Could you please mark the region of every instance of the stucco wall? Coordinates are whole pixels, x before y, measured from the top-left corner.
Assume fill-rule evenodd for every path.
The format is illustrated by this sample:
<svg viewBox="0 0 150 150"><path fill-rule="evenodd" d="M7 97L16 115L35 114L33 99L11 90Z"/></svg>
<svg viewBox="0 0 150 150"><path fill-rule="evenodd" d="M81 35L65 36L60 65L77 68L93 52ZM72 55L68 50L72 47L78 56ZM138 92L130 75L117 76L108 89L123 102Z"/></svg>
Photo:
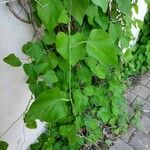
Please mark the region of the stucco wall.
<svg viewBox="0 0 150 150"><path fill-rule="evenodd" d="M20 57L21 57L23 61L25 57L21 51L21 48L23 44L32 39L32 28L31 26L21 22L14 17L9 11L7 7L3 4L1 4L4 0L0 0L0 128L0 135L23 113L30 99L30 95L31 95L26 84L25 85L26 78L21 68L13 68L3 62L2 59L6 56L11 53L15 53L16 55ZM4 140L8 142L9 144L9 150L27 150L27 146L31 143L34 142L37 137L43 130L43 125L39 122L39 127L35 130L30 130L26 128L24 126L22 118L17 122L16 122L14 126L8 130L8 132L1 138ZM139 6L140 6L138 18L142 20L146 11L146 5L144 4L144 0L139 0ZM137 37L138 32L137 28L132 30Z"/></svg>
<svg viewBox="0 0 150 150"><path fill-rule="evenodd" d="M11 53L15 53L18 56L24 61L25 55L21 52L21 48L23 44L32 39L32 27L29 25L22 22L18 20L13 16L5 5L6 4L1 4L1 0L0 1L0 135L23 113L30 99L31 94L28 89L27 85L25 84L26 78L24 72L23 74L22 68L13 68L10 66L4 63L2 59L6 56ZM40 133L42 130L41 124L40 126L36 131L27 129L24 126L22 118L1 138L9 143L9 150L19 150L22 146L22 150L26 150L28 145L33 142L34 142L36 138Z"/></svg>

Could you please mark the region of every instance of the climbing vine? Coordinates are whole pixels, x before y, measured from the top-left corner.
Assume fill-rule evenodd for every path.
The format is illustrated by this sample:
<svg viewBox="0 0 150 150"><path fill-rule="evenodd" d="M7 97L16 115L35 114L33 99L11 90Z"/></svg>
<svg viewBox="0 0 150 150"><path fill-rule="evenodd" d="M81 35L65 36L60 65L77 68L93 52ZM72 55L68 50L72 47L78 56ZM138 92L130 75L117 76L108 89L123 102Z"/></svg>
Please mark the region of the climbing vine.
<svg viewBox="0 0 150 150"><path fill-rule="evenodd" d="M132 47L131 52L131 59L125 68L125 73L127 76L128 77L133 75L137 75L141 73L143 73L150 69L149 66L150 68L150 41L149 37L150 31L149 33L150 23L150 12L149 10L145 16L144 22L141 30L139 36L138 40L134 46Z"/></svg>
<svg viewBox="0 0 150 150"><path fill-rule="evenodd" d="M123 95L126 88L125 77L133 74L133 72L129 73L131 61L134 61L131 56L135 56L134 52L131 51L129 42L134 38L131 32L132 18L132 13L131 9L134 8L138 12L137 1L125 0L107 0L103 1L93 0L39 0L30 2L32 9L30 19L34 26L43 29L43 33L39 39L26 43L21 50L28 56L27 62L23 62L12 53L4 59L5 62L15 67L23 66L24 71L28 78L26 82L29 86L29 88L33 95L34 101L25 114L24 121L28 128L37 128L36 121L38 119L46 124L46 131L38 138L37 142L30 146L31 150L61 150L59 149L72 150L83 149L90 145L98 149L105 144L109 147L114 139L121 133L127 131L131 119L127 111L127 105ZM148 52L144 53L147 57L147 67L149 64ZM139 22L134 20L135 25ZM125 49L126 53L121 52Z"/></svg>

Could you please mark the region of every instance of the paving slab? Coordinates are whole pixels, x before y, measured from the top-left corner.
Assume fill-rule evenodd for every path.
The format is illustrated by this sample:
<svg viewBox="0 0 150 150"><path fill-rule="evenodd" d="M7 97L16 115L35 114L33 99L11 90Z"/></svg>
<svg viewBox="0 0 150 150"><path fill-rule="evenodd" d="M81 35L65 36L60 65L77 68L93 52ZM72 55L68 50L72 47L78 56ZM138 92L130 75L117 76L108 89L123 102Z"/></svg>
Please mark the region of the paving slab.
<svg viewBox="0 0 150 150"><path fill-rule="evenodd" d="M142 118L140 122L139 129L140 130L144 132L144 133L148 135L150 132L150 118L149 118L146 116L142 116ZM150 142L150 141L149 140L149 142Z"/></svg>
<svg viewBox="0 0 150 150"><path fill-rule="evenodd" d="M150 80L146 85L149 89L150 87Z"/></svg>
<svg viewBox="0 0 150 150"><path fill-rule="evenodd" d="M146 100L150 102L150 95Z"/></svg>
<svg viewBox="0 0 150 150"><path fill-rule="evenodd" d="M147 75L148 78L150 78L150 72L146 72L145 75Z"/></svg>
<svg viewBox="0 0 150 150"><path fill-rule="evenodd" d="M136 133L136 128L132 126L129 128L129 131L121 136L121 138L124 142L128 143L128 142L132 137L133 136L134 136L135 131Z"/></svg>
<svg viewBox="0 0 150 150"><path fill-rule="evenodd" d="M138 96L140 96L142 98L147 99L150 94L150 89L143 85L140 85L140 84L136 86L132 89L131 93L132 92Z"/></svg>
<svg viewBox="0 0 150 150"><path fill-rule="evenodd" d="M119 139L115 142L114 146L111 147L110 150L134 150L132 147L122 140L120 139Z"/></svg>
<svg viewBox="0 0 150 150"><path fill-rule="evenodd" d="M135 135L131 140L129 143L130 146L134 147L135 150L150 150L150 137L143 133L144 132L138 131ZM121 148L120 150L122 150Z"/></svg>
<svg viewBox="0 0 150 150"><path fill-rule="evenodd" d="M141 109L143 113L144 114L149 117L150 117L150 101L140 98L142 97L137 97L132 104L133 107L137 105L138 104L142 105L141 106Z"/></svg>
<svg viewBox="0 0 150 150"><path fill-rule="evenodd" d="M110 149L111 150L150 150L150 72L148 72L144 75L142 75L141 80L137 85L131 88L129 87L128 91L124 95L128 102L128 111L131 116L134 114L134 108L137 104L141 104L142 114L141 120L140 121L138 127L133 125L133 126L130 127L128 133L125 134L120 137L114 144Z"/></svg>
<svg viewBox="0 0 150 150"><path fill-rule="evenodd" d="M128 102L130 104L134 101L137 96L133 93L129 91L127 91L124 96L125 98Z"/></svg>
<svg viewBox="0 0 150 150"><path fill-rule="evenodd" d="M148 75L146 74L145 74L141 76L141 81L139 82L143 85L146 85L149 81L150 79Z"/></svg>

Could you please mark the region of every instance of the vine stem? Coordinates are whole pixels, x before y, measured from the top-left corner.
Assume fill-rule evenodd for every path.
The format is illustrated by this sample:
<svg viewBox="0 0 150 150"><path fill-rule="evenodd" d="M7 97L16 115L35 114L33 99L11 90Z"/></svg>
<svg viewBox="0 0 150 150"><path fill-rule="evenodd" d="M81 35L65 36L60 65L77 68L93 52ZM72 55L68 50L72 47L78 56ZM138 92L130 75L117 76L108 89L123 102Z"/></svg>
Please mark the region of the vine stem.
<svg viewBox="0 0 150 150"><path fill-rule="evenodd" d="M72 96L72 87L71 80L72 82L71 76L72 72L71 63L71 56L72 58L71 51L72 47L71 38L71 10L69 13L69 17L68 32L68 47L69 61L69 69L68 67L69 71L68 77L69 91L69 97L72 107L74 116L75 116L77 123L79 130L80 128L80 126L77 118L77 114L73 103ZM71 4L70 8L72 9L72 0L70 0L70 6Z"/></svg>
<svg viewBox="0 0 150 150"><path fill-rule="evenodd" d="M24 111L12 124L0 135L0 139L14 126L22 117L22 115L23 117L25 113L28 109L32 98L32 96L28 103Z"/></svg>
<svg viewBox="0 0 150 150"><path fill-rule="evenodd" d="M71 60L72 62L71 56L72 58L71 50L72 48L77 46L81 44L87 43L87 41L83 41L78 43L72 47L71 38L71 10L69 13L69 17L68 32L68 52L69 56L68 54L69 60L69 66L68 70L69 68L68 79L68 83L69 93L69 97L72 107L74 116L76 119L77 125L79 130L80 128L79 122L77 118L77 114L73 103L72 96L72 85L71 81L72 81L71 77L72 73ZM84 138L95 145L99 150L99 147L95 142L83 135L84 134L80 131L79 131L82 136L78 135L77 136ZM69 0L70 2L71 7L70 7L72 10L72 0Z"/></svg>
<svg viewBox="0 0 150 150"><path fill-rule="evenodd" d="M69 85L68 84L69 88L69 98L72 104L73 104L72 99L72 93L71 89L72 91L71 87L72 89L71 78L71 46L72 48L71 41L71 15L69 12L69 18L68 31L68 36L69 34L68 39L68 52L69 56L68 54L69 58L69 66L68 70L69 68L68 79L68 83Z"/></svg>
<svg viewBox="0 0 150 150"><path fill-rule="evenodd" d="M68 76L68 81L69 93L69 97L72 107L74 116L76 119L79 130L80 128L80 126L77 118L77 114L73 103L72 96L72 85L71 81L72 81L71 77L72 73L71 60L72 62L71 56L72 58L71 51L72 47L71 38L71 10L69 13L69 17L68 32L68 52L69 56L68 54L69 58L69 69L68 67L69 71ZM71 7L70 7L72 10L72 1L70 0L70 3Z"/></svg>
<svg viewBox="0 0 150 150"><path fill-rule="evenodd" d="M27 20L19 16L16 12L12 7L12 2L14 1L8 1L10 2L6 2L6 6L8 6L10 12L19 20L25 23L30 24L31 24L30 18L29 20ZM23 8L23 6L19 3L21 6L25 11L26 15L28 16L26 11L25 8Z"/></svg>
<svg viewBox="0 0 150 150"><path fill-rule="evenodd" d="M23 113L10 125L0 136L0 140L9 130L10 129L21 119L24 113Z"/></svg>

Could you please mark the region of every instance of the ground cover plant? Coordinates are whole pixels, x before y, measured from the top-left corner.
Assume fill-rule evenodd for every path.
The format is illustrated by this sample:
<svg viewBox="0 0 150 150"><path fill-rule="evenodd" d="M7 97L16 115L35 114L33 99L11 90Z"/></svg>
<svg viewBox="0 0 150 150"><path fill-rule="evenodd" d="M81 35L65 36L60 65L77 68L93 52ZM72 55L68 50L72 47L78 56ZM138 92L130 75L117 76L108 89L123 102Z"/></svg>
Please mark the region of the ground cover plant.
<svg viewBox="0 0 150 150"><path fill-rule="evenodd" d="M41 37L36 40L27 43L23 46L22 50L28 57L26 62L21 61L15 54L11 54L4 59L5 62L15 67L23 66L24 71L28 78L26 82L29 86L34 101L27 110L24 116L24 122L28 128L37 128L36 121L37 119L45 123L46 127L46 131L38 138L37 142L30 146L30 150L71 150L86 149L89 145L94 149L100 149L103 145L106 150L110 146L112 141L122 132L126 132L131 121L135 121L139 116L138 110L133 118L127 113L127 104L123 95L126 88L126 79L136 73L146 72L149 68L149 45L148 38L149 14L146 16L143 28L141 32L135 52L129 43L133 38L131 31L131 25L140 26L139 20L133 19L131 10L133 7L137 13L138 11L137 1L131 2L131 0L111 0L113 1L105 0L100 1L96 0L39 0L37 1L30 1L30 9L29 22L32 22L36 33L37 28L43 29L43 33ZM0 142L7 148L7 143ZM122 50L126 50L125 54ZM142 57L140 48L142 50Z"/></svg>

